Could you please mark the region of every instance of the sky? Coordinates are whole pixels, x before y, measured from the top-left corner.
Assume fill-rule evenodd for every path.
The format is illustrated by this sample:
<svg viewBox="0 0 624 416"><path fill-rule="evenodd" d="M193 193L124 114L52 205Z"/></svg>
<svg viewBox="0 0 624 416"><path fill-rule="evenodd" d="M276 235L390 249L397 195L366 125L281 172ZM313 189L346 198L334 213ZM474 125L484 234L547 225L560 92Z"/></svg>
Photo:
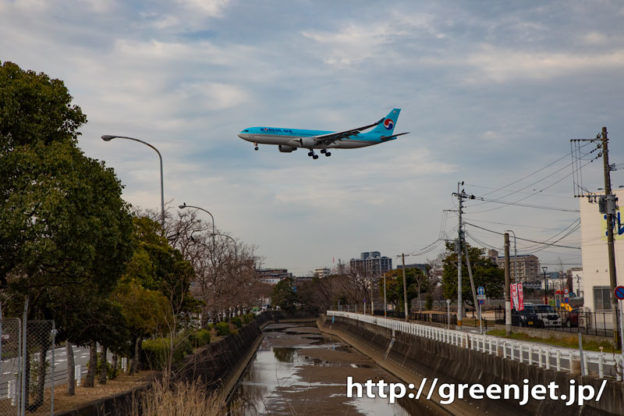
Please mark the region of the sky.
<svg viewBox="0 0 624 416"><path fill-rule="evenodd" d="M124 198L137 208L160 210L158 157L149 147L125 140L101 141L103 133L136 137L155 145L163 155L165 200L172 210L183 202L210 210L218 229L254 247L264 267L283 267L297 275L359 257L360 252L377 251L396 260L400 253L415 254L406 261L422 263L443 252L444 240L457 236L457 199L452 196L461 180L466 193L476 196L465 205L467 239L473 245L502 250L504 230L512 230L518 238L555 242L572 248L555 248L517 239L517 254L534 254L553 271L580 264L579 202L574 196L570 138L593 138L606 125L610 139L610 163L623 161L624 43L624 3L617 1L533 1L511 2L465 1L332 1L152 0L0 0L0 59L63 80L75 101L89 117L78 143L88 156L105 161L125 184ZM341 131L374 122L396 107L403 109L394 132L411 132L398 140L362 149L333 151L331 157L312 160L303 150L282 154L273 146L261 146L258 152L235 134L252 125ZM585 143L582 174L585 187L593 191L602 186L602 159L591 162L593 143ZM624 183L620 170L612 173L614 188Z"/></svg>

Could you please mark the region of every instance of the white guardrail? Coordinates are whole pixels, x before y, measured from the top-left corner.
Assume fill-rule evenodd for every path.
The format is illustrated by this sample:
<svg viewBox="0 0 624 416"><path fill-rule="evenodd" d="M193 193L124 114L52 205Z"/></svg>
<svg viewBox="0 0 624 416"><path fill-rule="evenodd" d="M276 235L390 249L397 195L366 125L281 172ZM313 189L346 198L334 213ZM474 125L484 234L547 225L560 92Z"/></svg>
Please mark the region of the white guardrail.
<svg viewBox="0 0 624 416"><path fill-rule="evenodd" d="M580 362L580 351L572 349L556 347L521 341L505 339L498 337L413 323L393 319L340 311L328 310L327 316L341 317L371 324L397 331L489 354L502 354L502 357L531 365L537 365L541 368L572 372L574 362ZM602 352L588 351L583 351L583 374L593 374L602 379L608 377L622 380L622 367L623 361L621 356Z"/></svg>

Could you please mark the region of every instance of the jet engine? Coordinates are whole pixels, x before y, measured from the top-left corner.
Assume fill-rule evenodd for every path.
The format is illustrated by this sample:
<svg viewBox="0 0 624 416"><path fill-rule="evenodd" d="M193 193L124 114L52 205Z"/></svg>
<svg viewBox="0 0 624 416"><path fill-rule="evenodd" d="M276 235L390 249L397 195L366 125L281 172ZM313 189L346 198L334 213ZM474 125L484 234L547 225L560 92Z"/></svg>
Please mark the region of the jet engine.
<svg viewBox="0 0 624 416"><path fill-rule="evenodd" d="M297 150L297 147L286 145L279 145L279 151L281 152L288 153Z"/></svg>

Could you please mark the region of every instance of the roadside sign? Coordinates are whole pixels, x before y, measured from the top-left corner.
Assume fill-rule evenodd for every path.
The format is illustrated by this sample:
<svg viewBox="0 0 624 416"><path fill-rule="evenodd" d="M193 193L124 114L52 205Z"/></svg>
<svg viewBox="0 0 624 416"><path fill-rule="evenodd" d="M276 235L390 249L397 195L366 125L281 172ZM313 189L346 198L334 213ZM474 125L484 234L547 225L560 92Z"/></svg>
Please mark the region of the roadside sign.
<svg viewBox="0 0 624 416"><path fill-rule="evenodd" d="M524 309L524 303L523 288L523 284L521 283L517 283L518 306L518 311L523 311Z"/></svg>
<svg viewBox="0 0 624 416"><path fill-rule="evenodd" d="M615 297L619 300L624 300L624 286L617 286L615 289Z"/></svg>
<svg viewBox="0 0 624 416"><path fill-rule="evenodd" d="M484 304L485 298L486 300L485 290L483 286L479 286L477 289L477 298L478 302L480 305Z"/></svg>

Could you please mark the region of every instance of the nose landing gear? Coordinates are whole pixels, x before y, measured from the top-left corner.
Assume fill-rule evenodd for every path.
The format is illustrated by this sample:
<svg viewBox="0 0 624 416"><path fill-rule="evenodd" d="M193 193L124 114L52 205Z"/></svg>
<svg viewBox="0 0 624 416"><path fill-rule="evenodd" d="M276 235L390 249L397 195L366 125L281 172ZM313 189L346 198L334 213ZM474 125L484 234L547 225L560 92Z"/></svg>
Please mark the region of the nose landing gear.
<svg viewBox="0 0 624 416"><path fill-rule="evenodd" d="M254 143L254 150L257 151L258 151L259 147L258 149L258 144L256 143Z"/></svg>

